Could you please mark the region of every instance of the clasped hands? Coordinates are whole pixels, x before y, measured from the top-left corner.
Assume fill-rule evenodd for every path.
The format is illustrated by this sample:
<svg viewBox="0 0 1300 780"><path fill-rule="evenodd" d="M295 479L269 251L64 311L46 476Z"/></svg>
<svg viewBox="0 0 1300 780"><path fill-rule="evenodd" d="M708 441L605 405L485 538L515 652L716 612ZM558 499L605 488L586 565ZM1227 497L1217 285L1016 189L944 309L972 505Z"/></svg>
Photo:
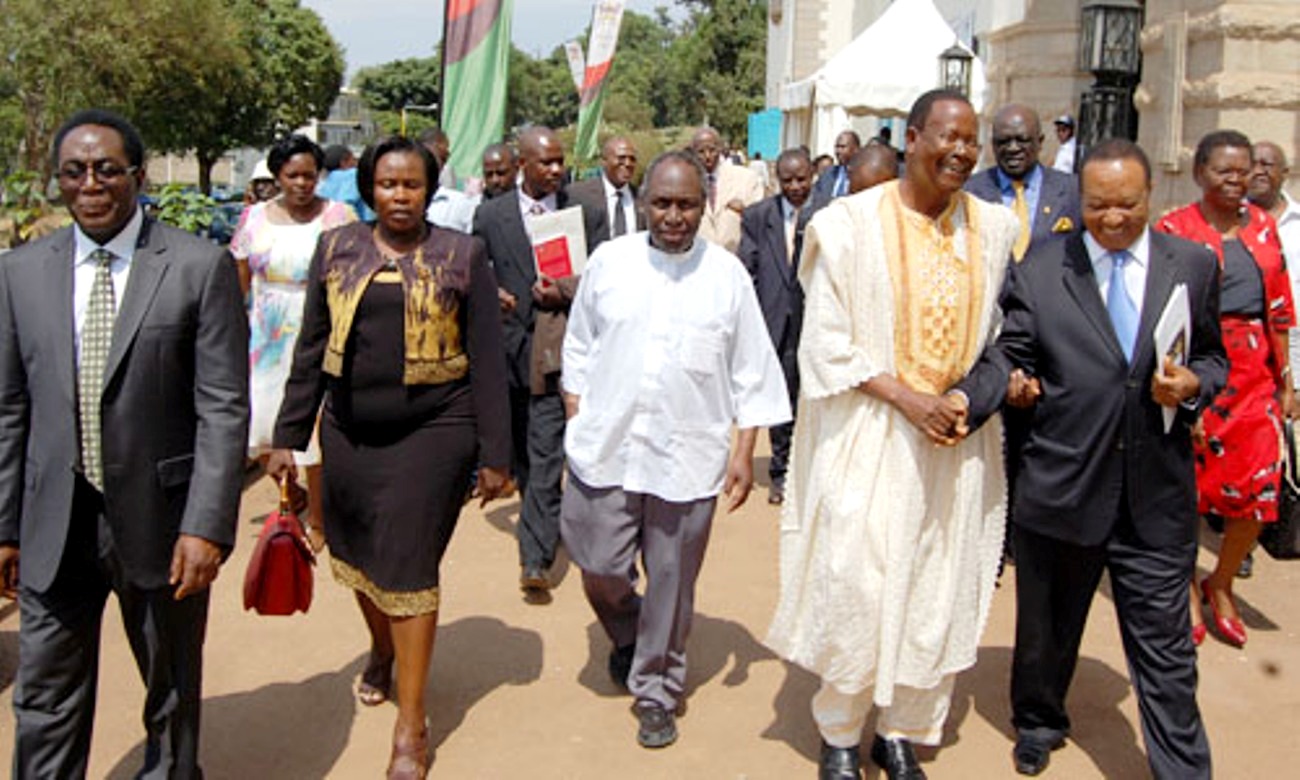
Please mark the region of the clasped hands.
<svg viewBox="0 0 1300 780"><path fill-rule="evenodd" d="M951 391L943 395L909 391L899 398L898 406L906 418L935 444L942 446L954 446L969 435L969 405L967 397L963 393Z"/></svg>

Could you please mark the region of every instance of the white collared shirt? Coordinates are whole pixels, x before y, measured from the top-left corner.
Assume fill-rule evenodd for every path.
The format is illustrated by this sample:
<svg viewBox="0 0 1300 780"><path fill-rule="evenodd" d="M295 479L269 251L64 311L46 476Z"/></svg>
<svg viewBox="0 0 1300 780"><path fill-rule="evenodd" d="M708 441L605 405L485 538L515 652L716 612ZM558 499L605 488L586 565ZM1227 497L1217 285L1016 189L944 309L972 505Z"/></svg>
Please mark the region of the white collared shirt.
<svg viewBox="0 0 1300 780"><path fill-rule="evenodd" d="M131 264L143 224L143 213L137 204L134 214L121 231L108 242L102 246L89 237L74 223L73 229L74 241L73 291L74 341L78 363L80 359L81 336L85 315L96 273L96 264L91 255L101 247L114 255L110 268L113 285L115 311L120 308L128 279Z"/></svg>
<svg viewBox="0 0 1300 780"><path fill-rule="evenodd" d="M459 191L440 186L431 200L425 215L429 222L440 227L468 234L472 232L474 214L481 199L477 196L469 196Z"/></svg>
<svg viewBox="0 0 1300 780"><path fill-rule="evenodd" d="M564 445L572 472L587 486L650 494L668 501L692 501L717 496L723 485L733 422L739 429L777 425L792 419L786 386L748 273L731 253L699 237L689 252L674 256L652 248L644 231L603 242L591 255L571 309L564 345L562 384L566 392L580 396L579 413L568 422Z"/></svg>
<svg viewBox="0 0 1300 780"><path fill-rule="evenodd" d="M630 187L626 185L617 189L603 172L601 176L608 208L610 237L614 237L615 221L615 208L621 206L624 212L628 233L633 233L637 231L636 213L634 199L631 194ZM617 195L618 201L614 202Z"/></svg>
<svg viewBox="0 0 1300 780"><path fill-rule="evenodd" d="M1125 286L1131 298L1140 322L1142 311L1146 280L1149 267L1149 229L1144 229L1140 235L1126 250L1132 259L1123 268ZM1091 262L1102 299L1104 303L1109 303L1109 291L1113 262L1109 251L1100 245L1088 231L1084 231L1083 238Z"/></svg>
<svg viewBox="0 0 1300 780"><path fill-rule="evenodd" d="M1286 204L1284 211L1277 219L1278 232L1291 284L1294 301L1300 301L1300 203L1288 195L1284 190L1279 193ZM1292 369L1292 382L1300 382L1295 375L1300 369L1300 327L1292 328L1289 342L1290 362Z"/></svg>

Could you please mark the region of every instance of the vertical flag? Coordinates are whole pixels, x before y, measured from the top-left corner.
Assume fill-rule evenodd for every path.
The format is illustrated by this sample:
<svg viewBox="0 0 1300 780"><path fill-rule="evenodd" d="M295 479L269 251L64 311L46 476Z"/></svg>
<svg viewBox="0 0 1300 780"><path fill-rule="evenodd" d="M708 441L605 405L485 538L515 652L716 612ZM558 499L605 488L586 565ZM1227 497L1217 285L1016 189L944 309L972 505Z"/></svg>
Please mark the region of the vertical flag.
<svg viewBox="0 0 1300 780"><path fill-rule="evenodd" d="M596 0L592 26L588 44L585 74L580 94L580 112L574 152L577 160L589 160L597 156L597 136L602 112L605 87L609 70L618 40L618 35L625 4L624 0Z"/></svg>
<svg viewBox="0 0 1300 780"><path fill-rule="evenodd" d="M585 78L585 55L581 44L577 41L567 41L564 46L567 59L576 90L581 94Z"/></svg>
<svg viewBox="0 0 1300 780"><path fill-rule="evenodd" d="M443 57L444 67L441 114L441 126L450 138L451 154L449 163L458 176L481 173L481 151L487 145L501 140L505 123L510 36L513 0L447 0L445 8Z"/></svg>

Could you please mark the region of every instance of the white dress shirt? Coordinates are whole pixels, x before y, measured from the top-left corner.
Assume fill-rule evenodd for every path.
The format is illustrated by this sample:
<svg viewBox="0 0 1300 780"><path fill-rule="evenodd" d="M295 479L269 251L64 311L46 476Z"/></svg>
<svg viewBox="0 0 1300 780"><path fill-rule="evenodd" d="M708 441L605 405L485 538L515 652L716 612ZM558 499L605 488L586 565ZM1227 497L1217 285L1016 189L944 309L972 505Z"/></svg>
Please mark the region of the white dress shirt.
<svg viewBox="0 0 1300 780"><path fill-rule="evenodd" d="M1278 232L1292 288L1293 300L1300 302L1300 204L1283 190L1279 196L1284 199L1286 206L1283 212L1277 219ZM1300 327L1290 330L1289 349L1293 383L1297 383L1296 372L1300 370Z"/></svg>
<svg viewBox="0 0 1300 780"><path fill-rule="evenodd" d="M102 247L114 255L110 268L113 285L115 311L119 310L128 279L131 263L143 224L142 210L137 206L134 214L122 230L107 243L102 246L89 237L74 222L74 274L73 278L74 336L76 353L79 364L82 329L96 272L96 263L91 254Z"/></svg>
<svg viewBox="0 0 1300 780"><path fill-rule="evenodd" d="M698 238L689 252L673 256L650 247L647 233L627 235L602 243L590 257L571 310L563 351L563 389L580 397L579 412L568 424L564 443L570 467L579 480L592 487L651 494L667 501L685 502L715 497L723 486L733 423L741 429L778 425L791 419L787 390L749 275L738 259L720 247Z"/></svg>
<svg viewBox="0 0 1300 780"><path fill-rule="evenodd" d="M1131 298L1140 323L1141 319L1147 274L1149 267L1149 230L1144 229L1140 235L1126 250L1132 259L1123 268L1125 286ZM1101 246L1088 231L1084 231L1083 238L1091 262L1102 299L1104 303L1109 303L1110 281L1113 265L1110 251Z"/></svg>
<svg viewBox="0 0 1300 780"><path fill-rule="evenodd" d="M459 191L440 186L431 200L425 216L429 222L440 227L468 234L472 232L473 220L475 212L480 200L479 196L469 196Z"/></svg>
<svg viewBox="0 0 1300 780"><path fill-rule="evenodd" d="M1072 137L1059 146L1052 167L1054 169L1066 173L1074 173L1074 160L1076 152L1077 142L1076 137Z"/></svg>

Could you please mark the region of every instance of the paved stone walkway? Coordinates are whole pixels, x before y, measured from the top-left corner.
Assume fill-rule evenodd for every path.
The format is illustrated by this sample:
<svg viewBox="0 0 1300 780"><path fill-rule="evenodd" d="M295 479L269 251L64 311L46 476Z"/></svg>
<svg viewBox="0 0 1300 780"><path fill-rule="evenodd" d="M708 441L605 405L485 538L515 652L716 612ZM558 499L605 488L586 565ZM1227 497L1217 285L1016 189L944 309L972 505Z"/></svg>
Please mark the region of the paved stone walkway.
<svg viewBox="0 0 1300 780"><path fill-rule="evenodd" d="M436 754L431 776L449 778L814 778L818 738L807 707L817 681L809 674L778 661L761 643L776 598L777 514L760 486L736 515L718 516L699 589L697 618L690 644L689 710L680 722L680 742L655 753L636 746L629 698L618 694L605 673L606 642L584 601L576 569L562 564L552 604L528 605L520 595L513 527L517 501L466 510L443 566L444 605L431 676L431 716ZM263 618L241 610L241 579L261 518L274 505L274 491L264 479L246 491L239 546L215 586L206 662L203 762L210 779L372 778L383 775L395 710L389 704L371 710L357 705L351 691L365 659L367 640L351 595L321 570L311 614L284 618ZM1279 564L1258 553L1255 577L1238 585L1251 642L1241 651L1210 638L1201 650L1201 696L1219 779L1288 777L1300 774L1300 642L1300 562ZM1103 592L1096 600L1070 702L1076 733L1067 747L1054 754L1046 778L1069 780L1148 777L1111 602ZM1014 614L1010 569L994 604L976 667L960 677L944 746L921 754L931 779L1013 777L1007 692ZM100 695L89 776L126 779L139 767L141 691L114 606L106 612ZM0 605L0 766L8 766L12 749L11 689L16 659L17 610L8 602Z"/></svg>

